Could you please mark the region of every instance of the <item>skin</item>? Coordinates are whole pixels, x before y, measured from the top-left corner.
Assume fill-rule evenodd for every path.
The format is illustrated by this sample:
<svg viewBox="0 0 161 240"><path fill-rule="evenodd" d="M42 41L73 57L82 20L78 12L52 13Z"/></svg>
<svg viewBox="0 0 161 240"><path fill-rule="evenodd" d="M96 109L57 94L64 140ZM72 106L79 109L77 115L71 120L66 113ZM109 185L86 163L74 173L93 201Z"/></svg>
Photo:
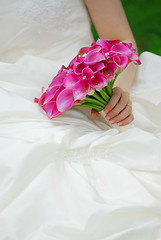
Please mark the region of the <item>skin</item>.
<svg viewBox="0 0 161 240"><path fill-rule="evenodd" d="M100 38L112 40L117 39L126 42L131 42L137 51L137 46L132 32L127 19L122 5L120 0L83 0L88 10L90 18L91 18L94 24L98 34ZM106 106L104 110L106 114L106 119L112 124L116 123L120 126L126 125L133 121L134 117L132 112L132 108L127 104L132 104L130 97L130 89L133 82L135 78L137 67L134 63L130 63L126 69L120 74L115 82L112 96L109 102ZM100 115L96 110L92 109L91 116L94 120L96 118Z"/></svg>

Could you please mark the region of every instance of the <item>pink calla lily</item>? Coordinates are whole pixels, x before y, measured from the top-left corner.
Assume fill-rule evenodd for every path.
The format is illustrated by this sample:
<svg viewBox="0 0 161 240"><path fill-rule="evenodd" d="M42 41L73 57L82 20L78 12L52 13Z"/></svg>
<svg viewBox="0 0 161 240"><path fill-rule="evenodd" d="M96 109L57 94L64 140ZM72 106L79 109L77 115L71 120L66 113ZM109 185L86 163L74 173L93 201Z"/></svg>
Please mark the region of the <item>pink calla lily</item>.
<svg viewBox="0 0 161 240"><path fill-rule="evenodd" d="M98 63L91 65L90 66L91 70L92 68L93 73L95 73L101 71L105 66L103 62L98 62Z"/></svg>
<svg viewBox="0 0 161 240"><path fill-rule="evenodd" d="M73 91L73 89L64 89L58 96L56 100L57 106L58 111L63 112L71 108L74 102Z"/></svg>
<svg viewBox="0 0 161 240"><path fill-rule="evenodd" d="M51 88L55 86L59 86L63 84L64 79L68 73L67 69L66 71L65 69L64 71L56 75L58 76L54 77L51 83L48 88L50 89Z"/></svg>
<svg viewBox="0 0 161 240"><path fill-rule="evenodd" d="M70 70L76 68L78 64L82 63L83 62L85 58L81 56L77 55L73 60L72 59L67 68L67 71L69 69Z"/></svg>
<svg viewBox="0 0 161 240"><path fill-rule="evenodd" d="M92 65L97 63L100 62L105 59L104 55L102 53L94 51L92 51L88 53L85 58L85 63L89 65Z"/></svg>
<svg viewBox="0 0 161 240"><path fill-rule="evenodd" d="M75 100L78 100L79 98L79 100L85 97L89 91L90 90L90 86L88 81L80 81L82 80L78 81L75 85L73 89L73 95Z"/></svg>
<svg viewBox="0 0 161 240"><path fill-rule="evenodd" d="M84 47L80 49L79 54L80 56L84 56L83 55L88 53L90 49L90 47Z"/></svg>
<svg viewBox="0 0 161 240"><path fill-rule="evenodd" d="M104 39L98 39L96 42L97 45L99 45L104 48L108 51L110 51L111 47L111 45Z"/></svg>
<svg viewBox="0 0 161 240"><path fill-rule="evenodd" d="M92 70L93 69L91 69L88 67L87 67L83 69L82 74L82 80L88 80L92 78L94 74Z"/></svg>
<svg viewBox="0 0 161 240"><path fill-rule="evenodd" d="M128 63L128 57L124 55L117 55L119 56L115 56L114 55L113 60L117 65L117 66L122 68L125 69L127 67Z"/></svg>
<svg viewBox="0 0 161 240"><path fill-rule="evenodd" d="M133 61L138 64L141 64L141 62L138 57L137 53L133 52L132 53L132 54L130 58L129 58L131 63L131 61Z"/></svg>
<svg viewBox="0 0 161 240"><path fill-rule="evenodd" d="M95 42L93 43L92 43L90 48L89 51L89 52L94 51L98 52L103 48L101 46L96 44L96 42Z"/></svg>
<svg viewBox="0 0 161 240"><path fill-rule="evenodd" d="M84 62L85 58L84 56L78 56L74 64L74 66L78 66L77 65Z"/></svg>
<svg viewBox="0 0 161 240"><path fill-rule="evenodd" d="M116 52L114 53L122 54L127 56L131 56L131 51L127 46L120 42L119 44L114 45L111 47L111 51Z"/></svg>
<svg viewBox="0 0 161 240"><path fill-rule="evenodd" d="M107 40L110 45L113 46L120 43L120 40Z"/></svg>
<svg viewBox="0 0 161 240"><path fill-rule="evenodd" d="M56 103L56 101L51 101L49 102L43 106L43 108L47 115L50 120L51 118L56 116L60 114L62 112L58 111Z"/></svg>
<svg viewBox="0 0 161 240"><path fill-rule="evenodd" d="M122 43L130 49L132 48L132 43Z"/></svg>
<svg viewBox="0 0 161 240"><path fill-rule="evenodd" d="M76 83L79 79L79 77L75 74L72 72L70 73L64 78L63 85L65 88L72 88Z"/></svg>
<svg viewBox="0 0 161 240"><path fill-rule="evenodd" d="M94 79L93 77L90 81L90 86L93 88L97 89L101 89L107 85L107 81L105 77L104 77L102 73L96 73L94 77Z"/></svg>
<svg viewBox="0 0 161 240"><path fill-rule="evenodd" d="M44 104L45 104L50 101L50 100L54 98L56 92L57 92L59 88L60 87L56 86L52 88L47 92L46 93Z"/></svg>
<svg viewBox="0 0 161 240"><path fill-rule="evenodd" d="M78 58L78 56L77 56L73 58L69 64L67 68L68 69L72 69L74 64L75 64Z"/></svg>
<svg viewBox="0 0 161 240"><path fill-rule="evenodd" d="M83 61L83 63L79 63L75 66L74 70L75 74L80 75L81 75L83 69L87 67L87 63L86 65Z"/></svg>
<svg viewBox="0 0 161 240"><path fill-rule="evenodd" d="M107 78L112 79L114 78L115 70L116 72L117 67L116 63L112 62L108 62L105 67L102 71L103 73Z"/></svg>
<svg viewBox="0 0 161 240"><path fill-rule="evenodd" d="M46 96L46 92L44 92L41 96L38 102L39 105L42 106L44 105L45 98Z"/></svg>
<svg viewBox="0 0 161 240"><path fill-rule="evenodd" d="M125 46L129 46L128 47L131 51L132 52L136 52L136 49L132 47L132 43L127 43L123 42L123 43Z"/></svg>
<svg viewBox="0 0 161 240"><path fill-rule="evenodd" d="M117 56L118 54L115 52L109 52L105 50L107 49L102 49L101 52L104 56L105 57L105 61L111 61L111 59L113 56Z"/></svg>
<svg viewBox="0 0 161 240"><path fill-rule="evenodd" d="M62 84L55 93L55 95L53 97L54 100L56 100L58 96L65 88Z"/></svg>

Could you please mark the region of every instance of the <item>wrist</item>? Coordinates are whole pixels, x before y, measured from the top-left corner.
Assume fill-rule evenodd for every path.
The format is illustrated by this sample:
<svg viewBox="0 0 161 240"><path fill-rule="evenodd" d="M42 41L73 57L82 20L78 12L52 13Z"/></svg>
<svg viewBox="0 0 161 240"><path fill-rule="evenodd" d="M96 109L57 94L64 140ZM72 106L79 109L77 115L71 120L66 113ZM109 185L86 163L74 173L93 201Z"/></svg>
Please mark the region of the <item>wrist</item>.
<svg viewBox="0 0 161 240"><path fill-rule="evenodd" d="M118 76L115 82L113 87L119 87L123 90L130 93L130 90L132 86L135 79L138 67L139 66L133 63L130 63L128 67Z"/></svg>

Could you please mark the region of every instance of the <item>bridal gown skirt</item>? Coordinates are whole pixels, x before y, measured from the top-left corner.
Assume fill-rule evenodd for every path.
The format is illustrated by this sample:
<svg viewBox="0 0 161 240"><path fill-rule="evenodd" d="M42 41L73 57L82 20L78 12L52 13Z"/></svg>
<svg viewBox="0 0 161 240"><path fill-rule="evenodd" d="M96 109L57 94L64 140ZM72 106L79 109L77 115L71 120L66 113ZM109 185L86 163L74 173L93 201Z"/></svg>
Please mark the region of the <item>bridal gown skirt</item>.
<svg viewBox="0 0 161 240"><path fill-rule="evenodd" d="M40 97L41 86L47 86L61 66L62 62L26 55L14 63L0 63L0 202L0 240L161 240L161 57L145 51L140 57L142 64L139 69L136 79L131 90L131 98L133 102L134 127L121 133L115 129L109 127L99 119L93 121L78 109L71 109L50 121L44 112L34 101L34 97Z"/></svg>

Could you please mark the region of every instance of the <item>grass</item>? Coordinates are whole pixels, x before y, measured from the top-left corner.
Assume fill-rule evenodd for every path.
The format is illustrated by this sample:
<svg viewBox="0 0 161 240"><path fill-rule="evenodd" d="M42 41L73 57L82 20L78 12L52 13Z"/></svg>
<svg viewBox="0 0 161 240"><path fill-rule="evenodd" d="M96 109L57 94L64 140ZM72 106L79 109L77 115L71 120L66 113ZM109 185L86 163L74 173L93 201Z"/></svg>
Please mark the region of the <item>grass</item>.
<svg viewBox="0 0 161 240"><path fill-rule="evenodd" d="M154 1L146 0L138 0L132 1L126 0L122 0L122 3L124 7L125 11L127 17L133 33L137 43L139 54L144 51L149 51L159 55L161 55L161 0L152 0ZM95 41L98 37L98 36L95 29L93 25L92 24L92 30L94 35Z"/></svg>

